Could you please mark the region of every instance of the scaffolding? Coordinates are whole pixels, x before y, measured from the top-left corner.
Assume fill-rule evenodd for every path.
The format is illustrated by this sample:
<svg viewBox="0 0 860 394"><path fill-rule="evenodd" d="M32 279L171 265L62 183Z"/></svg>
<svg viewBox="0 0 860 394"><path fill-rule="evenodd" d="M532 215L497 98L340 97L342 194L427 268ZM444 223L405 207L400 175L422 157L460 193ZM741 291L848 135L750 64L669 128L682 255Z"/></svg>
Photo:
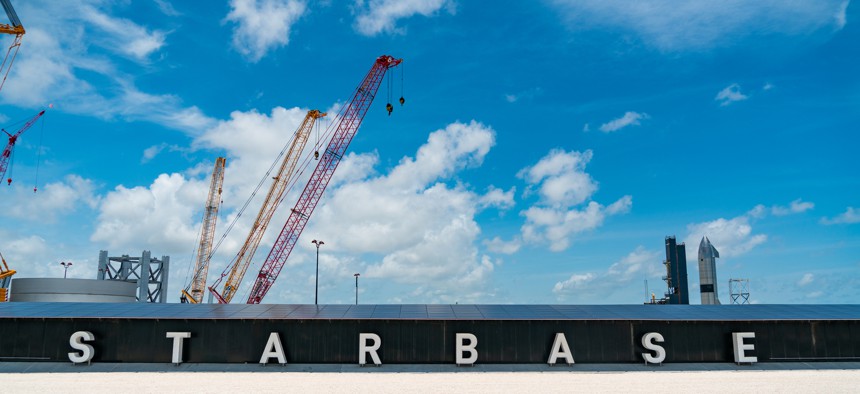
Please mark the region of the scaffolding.
<svg viewBox="0 0 860 394"><path fill-rule="evenodd" d="M729 284L730 296L731 304L750 304L749 297L750 297L749 286L749 279L729 279Z"/></svg>
<svg viewBox="0 0 860 394"><path fill-rule="evenodd" d="M150 251L143 251L141 257L131 257L127 255L116 257L108 257L108 252L103 250L99 255L99 264L97 280L115 280L136 283L138 288L137 302L146 303L165 303L169 272L169 256L164 256L160 259L152 258Z"/></svg>

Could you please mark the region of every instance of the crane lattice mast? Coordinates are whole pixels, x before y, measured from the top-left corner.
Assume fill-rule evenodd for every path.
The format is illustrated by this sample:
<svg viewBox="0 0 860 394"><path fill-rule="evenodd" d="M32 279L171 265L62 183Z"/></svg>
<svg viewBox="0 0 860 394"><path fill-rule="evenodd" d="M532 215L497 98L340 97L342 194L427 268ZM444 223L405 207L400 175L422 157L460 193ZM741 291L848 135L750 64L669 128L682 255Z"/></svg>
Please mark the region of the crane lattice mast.
<svg viewBox="0 0 860 394"><path fill-rule="evenodd" d="M319 110L310 110L296 132L285 156L281 163L259 212L245 242L235 258L234 263L228 269L230 273L220 293L216 290L220 280L208 288L210 292L219 303L230 303L235 295L250 264L270 221L279 205L288 186L294 178L296 166L308 140L316 120L327 115Z"/></svg>
<svg viewBox="0 0 860 394"><path fill-rule="evenodd" d="M15 35L13 42L8 49L5 57L0 67L0 71L3 75L2 81L0 81L0 89L2 89L20 47L25 30L9 0L0 0L0 3L4 9L11 24L0 24L0 33Z"/></svg>
<svg viewBox="0 0 860 394"><path fill-rule="evenodd" d="M19 136L33 125L46 112L43 110L25 123L19 130L12 134L3 129L1 130L9 136L7 145L0 156L0 180L5 176L13 150ZM11 177L7 179L7 184L11 184L12 180Z"/></svg>
<svg viewBox="0 0 860 394"><path fill-rule="evenodd" d="M384 55L377 58L370 70L356 90L339 120L332 137L326 149L322 154L310 178L265 261L251 290L247 304L259 304L274 283L325 190L332 176L367 112L388 69L399 65L403 60Z"/></svg>
<svg viewBox="0 0 860 394"><path fill-rule="evenodd" d="M192 303L201 303L203 298L208 271L212 248L217 216L220 205L226 159L219 156L216 160L213 172L203 218L200 241L197 251L193 277L188 287L182 291L182 298Z"/></svg>

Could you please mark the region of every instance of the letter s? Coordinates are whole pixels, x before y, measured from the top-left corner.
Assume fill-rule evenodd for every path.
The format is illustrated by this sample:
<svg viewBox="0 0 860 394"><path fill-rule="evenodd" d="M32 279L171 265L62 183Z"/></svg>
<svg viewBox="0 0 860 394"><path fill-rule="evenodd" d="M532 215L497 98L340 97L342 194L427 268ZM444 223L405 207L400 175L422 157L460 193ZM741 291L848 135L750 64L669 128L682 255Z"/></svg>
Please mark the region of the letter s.
<svg viewBox="0 0 860 394"><path fill-rule="evenodd" d="M69 340L69 343L72 348L81 352L79 356L77 352L69 352L68 355L70 361L76 364L79 363L89 363L92 359L94 355L94 348L89 344L83 343L83 341L94 341L94 335L88 331L78 331L73 333Z"/></svg>

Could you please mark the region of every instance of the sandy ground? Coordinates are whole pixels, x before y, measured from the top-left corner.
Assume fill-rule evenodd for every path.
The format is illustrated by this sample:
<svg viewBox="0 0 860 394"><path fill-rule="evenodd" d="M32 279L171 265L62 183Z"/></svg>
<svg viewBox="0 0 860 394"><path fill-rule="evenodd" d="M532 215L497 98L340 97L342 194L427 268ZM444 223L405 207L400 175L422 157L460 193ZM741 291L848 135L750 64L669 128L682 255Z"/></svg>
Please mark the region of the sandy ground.
<svg viewBox="0 0 860 394"><path fill-rule="evenodd" d="M44 373L0 373L2 393L84 393L191 392L196 393L297 392L346 393L485 393L494 392L537 393L571 392L666 393L788 392L799 393L860 393L860 370L798 370L784 371L588 372L522 372L420 373L410 372L388 373L371 372L365 373L294 372L284 373L258 372L178 372Z"/></svg>

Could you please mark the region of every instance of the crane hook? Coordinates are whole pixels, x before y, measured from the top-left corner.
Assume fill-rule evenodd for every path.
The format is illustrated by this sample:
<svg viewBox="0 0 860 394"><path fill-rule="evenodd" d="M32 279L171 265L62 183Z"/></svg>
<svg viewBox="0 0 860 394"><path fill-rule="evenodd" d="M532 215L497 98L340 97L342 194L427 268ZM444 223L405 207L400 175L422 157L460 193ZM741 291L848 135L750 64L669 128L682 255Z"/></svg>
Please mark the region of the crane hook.
<svg viewBox="0 0 860 394"><path fill-rule="evenodd" d="M405 98L401 96L399 100L401 106L403 106L405 102Z"/></svg>
<svg viewBox="0 0 860 394"><path fill-rule="evenodd" d="M388 111L388 115L390 116L393 110L393 107L391 103L387 103L386 106L386 110Z"/></svg>
<svg viewBox="0 0 860 394"><path fill-rule="evenodd" d="M320 159L319 158L319 151L315 151L314 154L315 161L316 160Z"/></svg>

